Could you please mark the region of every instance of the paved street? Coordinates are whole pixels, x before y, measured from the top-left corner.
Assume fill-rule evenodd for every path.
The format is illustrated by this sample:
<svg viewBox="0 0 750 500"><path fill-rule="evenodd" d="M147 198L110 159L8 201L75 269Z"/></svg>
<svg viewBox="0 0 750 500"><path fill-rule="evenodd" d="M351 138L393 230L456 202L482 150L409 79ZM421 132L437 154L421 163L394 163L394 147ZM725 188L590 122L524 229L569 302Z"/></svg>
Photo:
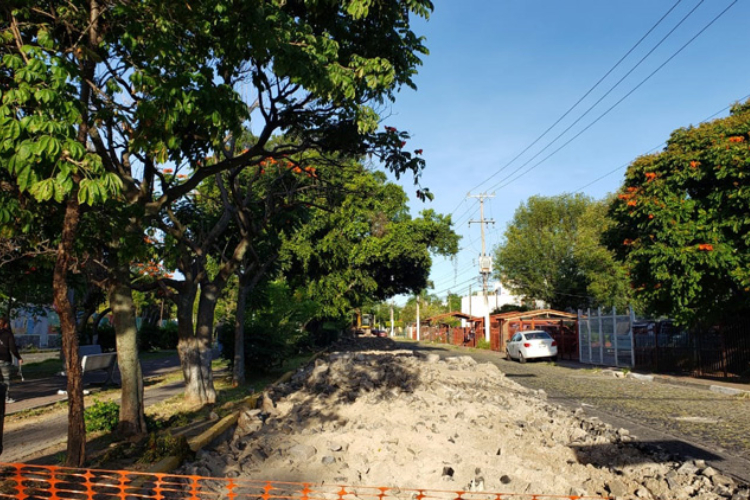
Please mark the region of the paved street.
<svg viewBox="0 0 750 500"><path fill-rule="evenodd" d="M10 424L6 422L3 440L4 449L0 461L5 462L25 461L35 457L51 447L65 442L67 435L67 411L54 412L47 418L36 418ZM23 410L35 408L43 408L56 402L65 400L66 396L58 394L57 389L65 387L65 377L53 377L48 379L29 380L15 385L13 391L20 400L8 406L8 414ZM175 352L172 356L149 359L142 362L144 377L148 378L162 375L179 369L179 360ZM184 383L180 381L156 387L146 386L144 393L144 406L150 406L184 391ZM85 378L85 386L93 389L90 384L103 381L107 375L102 373L88 373ZM119 372L114 379L119 382Z"/></svg>
<svg viewBox="0 0 750 500"><path fill-rule="evenodd" d="M548 400L573 408L583 407L586 412L614 425L627 428L642 441L659 444L668 451L706 459L717 467L750 482L750 399L720 394L687 386L680 386L641 381L629 378L618 379L572 363L567 367L545 362L530 362L524 365L517 362L504 360L498 353L468 351L476 360L493 362L510 378L530 389L543 389L548 395ZM455 355L455 351L449 351L436 348L441 355ZM432 346L422 346L432 350Z"/></svg>

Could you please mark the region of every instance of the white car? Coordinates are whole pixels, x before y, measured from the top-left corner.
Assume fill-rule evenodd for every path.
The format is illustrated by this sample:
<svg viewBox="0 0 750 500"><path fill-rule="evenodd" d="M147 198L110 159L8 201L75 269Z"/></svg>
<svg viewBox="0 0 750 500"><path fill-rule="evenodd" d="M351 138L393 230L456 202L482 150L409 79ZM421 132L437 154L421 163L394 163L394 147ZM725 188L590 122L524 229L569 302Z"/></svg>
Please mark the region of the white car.
<svg viewBox="0 0 750 500"><path fill-rule="evenodd" d="M556 341L545 331L525 331L516 333L506 345L506 351L507 359L516 359L521 363L525 363L527 359L540 358L548 358L555 362L557 358L558 350Z"/></svg>

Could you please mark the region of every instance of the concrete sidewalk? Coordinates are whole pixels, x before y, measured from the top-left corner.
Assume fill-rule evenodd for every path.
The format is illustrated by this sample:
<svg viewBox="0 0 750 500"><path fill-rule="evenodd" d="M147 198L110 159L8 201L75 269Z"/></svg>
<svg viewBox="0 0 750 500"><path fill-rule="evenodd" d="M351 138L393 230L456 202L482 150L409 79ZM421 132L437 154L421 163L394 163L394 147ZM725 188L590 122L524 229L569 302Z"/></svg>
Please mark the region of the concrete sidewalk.
<svg viewBox="0 0 750 500"><path fill-rule="evenodd" d="M11 383L10 396L16 401L6 405L6 415L11 415L22 411L49 406L53 404L67 399L67 395L57 393L66 389L67 380L63 375L51 377L27 380L13 379ZM163 358L145 360L141 362L144 379L160 376L179 369L180 365L176 351ZM101 390L107 374L103 372L84 373L84 389L94 393ZM115 383L120 384L120 372L116 369L114 377Z"/></svg>

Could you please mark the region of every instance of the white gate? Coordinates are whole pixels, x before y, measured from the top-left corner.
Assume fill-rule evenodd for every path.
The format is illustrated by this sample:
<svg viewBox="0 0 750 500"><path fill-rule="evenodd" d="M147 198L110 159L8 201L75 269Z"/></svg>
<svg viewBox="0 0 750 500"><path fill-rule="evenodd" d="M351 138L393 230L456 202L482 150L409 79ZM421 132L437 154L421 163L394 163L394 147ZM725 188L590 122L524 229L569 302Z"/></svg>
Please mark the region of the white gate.
<svg viewBox="0 0 750 500"><path fill-rule="evenodd" d="M603 313L601 307L593 312L589 309L585 314L582 310L578 310L579 340L579 354L581 363L604 366L631 367L635 366L635 355L632 325L635 318L631 307L628 315L617 315L614 307L609 314Z"/></svg>

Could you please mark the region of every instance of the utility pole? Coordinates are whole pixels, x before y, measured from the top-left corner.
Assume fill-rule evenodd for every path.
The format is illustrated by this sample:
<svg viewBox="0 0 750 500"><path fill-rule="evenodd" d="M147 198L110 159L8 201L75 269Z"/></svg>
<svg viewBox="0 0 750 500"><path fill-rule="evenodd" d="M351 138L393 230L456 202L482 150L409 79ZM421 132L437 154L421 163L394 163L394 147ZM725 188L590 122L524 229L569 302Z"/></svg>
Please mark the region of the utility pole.
<svg viewBox="0 0 750 500"><path fill-rule="evenodd" d="M418 294L416 297L416 329L417 327L416 340L419 341L420 339L420 326L421 328L420 319L420 298Z"/></svg>
<svg viewBox="0 0 750 500"><path fill-rule="evenodd" d="M486 254L485 229L485 224L495 224L494 219L484 219L484 200L494 198L496 194L481 193L477 195L472 195L469 193L466 197L479 199L480 203L480 220L470 220L468 224L476 223L480 224L481 234L481 254L479 260L480 273L482 277L483 285L484 311L484 334L486 342L490 341L490 316L488 297L488 279L492 271L492 258Z"/></svg>
<svg viewBox="0 0 750 500"><path fill-rule="evenodd" d="M390 337L393 338L394 336L394 318L393 303L391 303L390 306L390 319L391 325Z"/></svg>

